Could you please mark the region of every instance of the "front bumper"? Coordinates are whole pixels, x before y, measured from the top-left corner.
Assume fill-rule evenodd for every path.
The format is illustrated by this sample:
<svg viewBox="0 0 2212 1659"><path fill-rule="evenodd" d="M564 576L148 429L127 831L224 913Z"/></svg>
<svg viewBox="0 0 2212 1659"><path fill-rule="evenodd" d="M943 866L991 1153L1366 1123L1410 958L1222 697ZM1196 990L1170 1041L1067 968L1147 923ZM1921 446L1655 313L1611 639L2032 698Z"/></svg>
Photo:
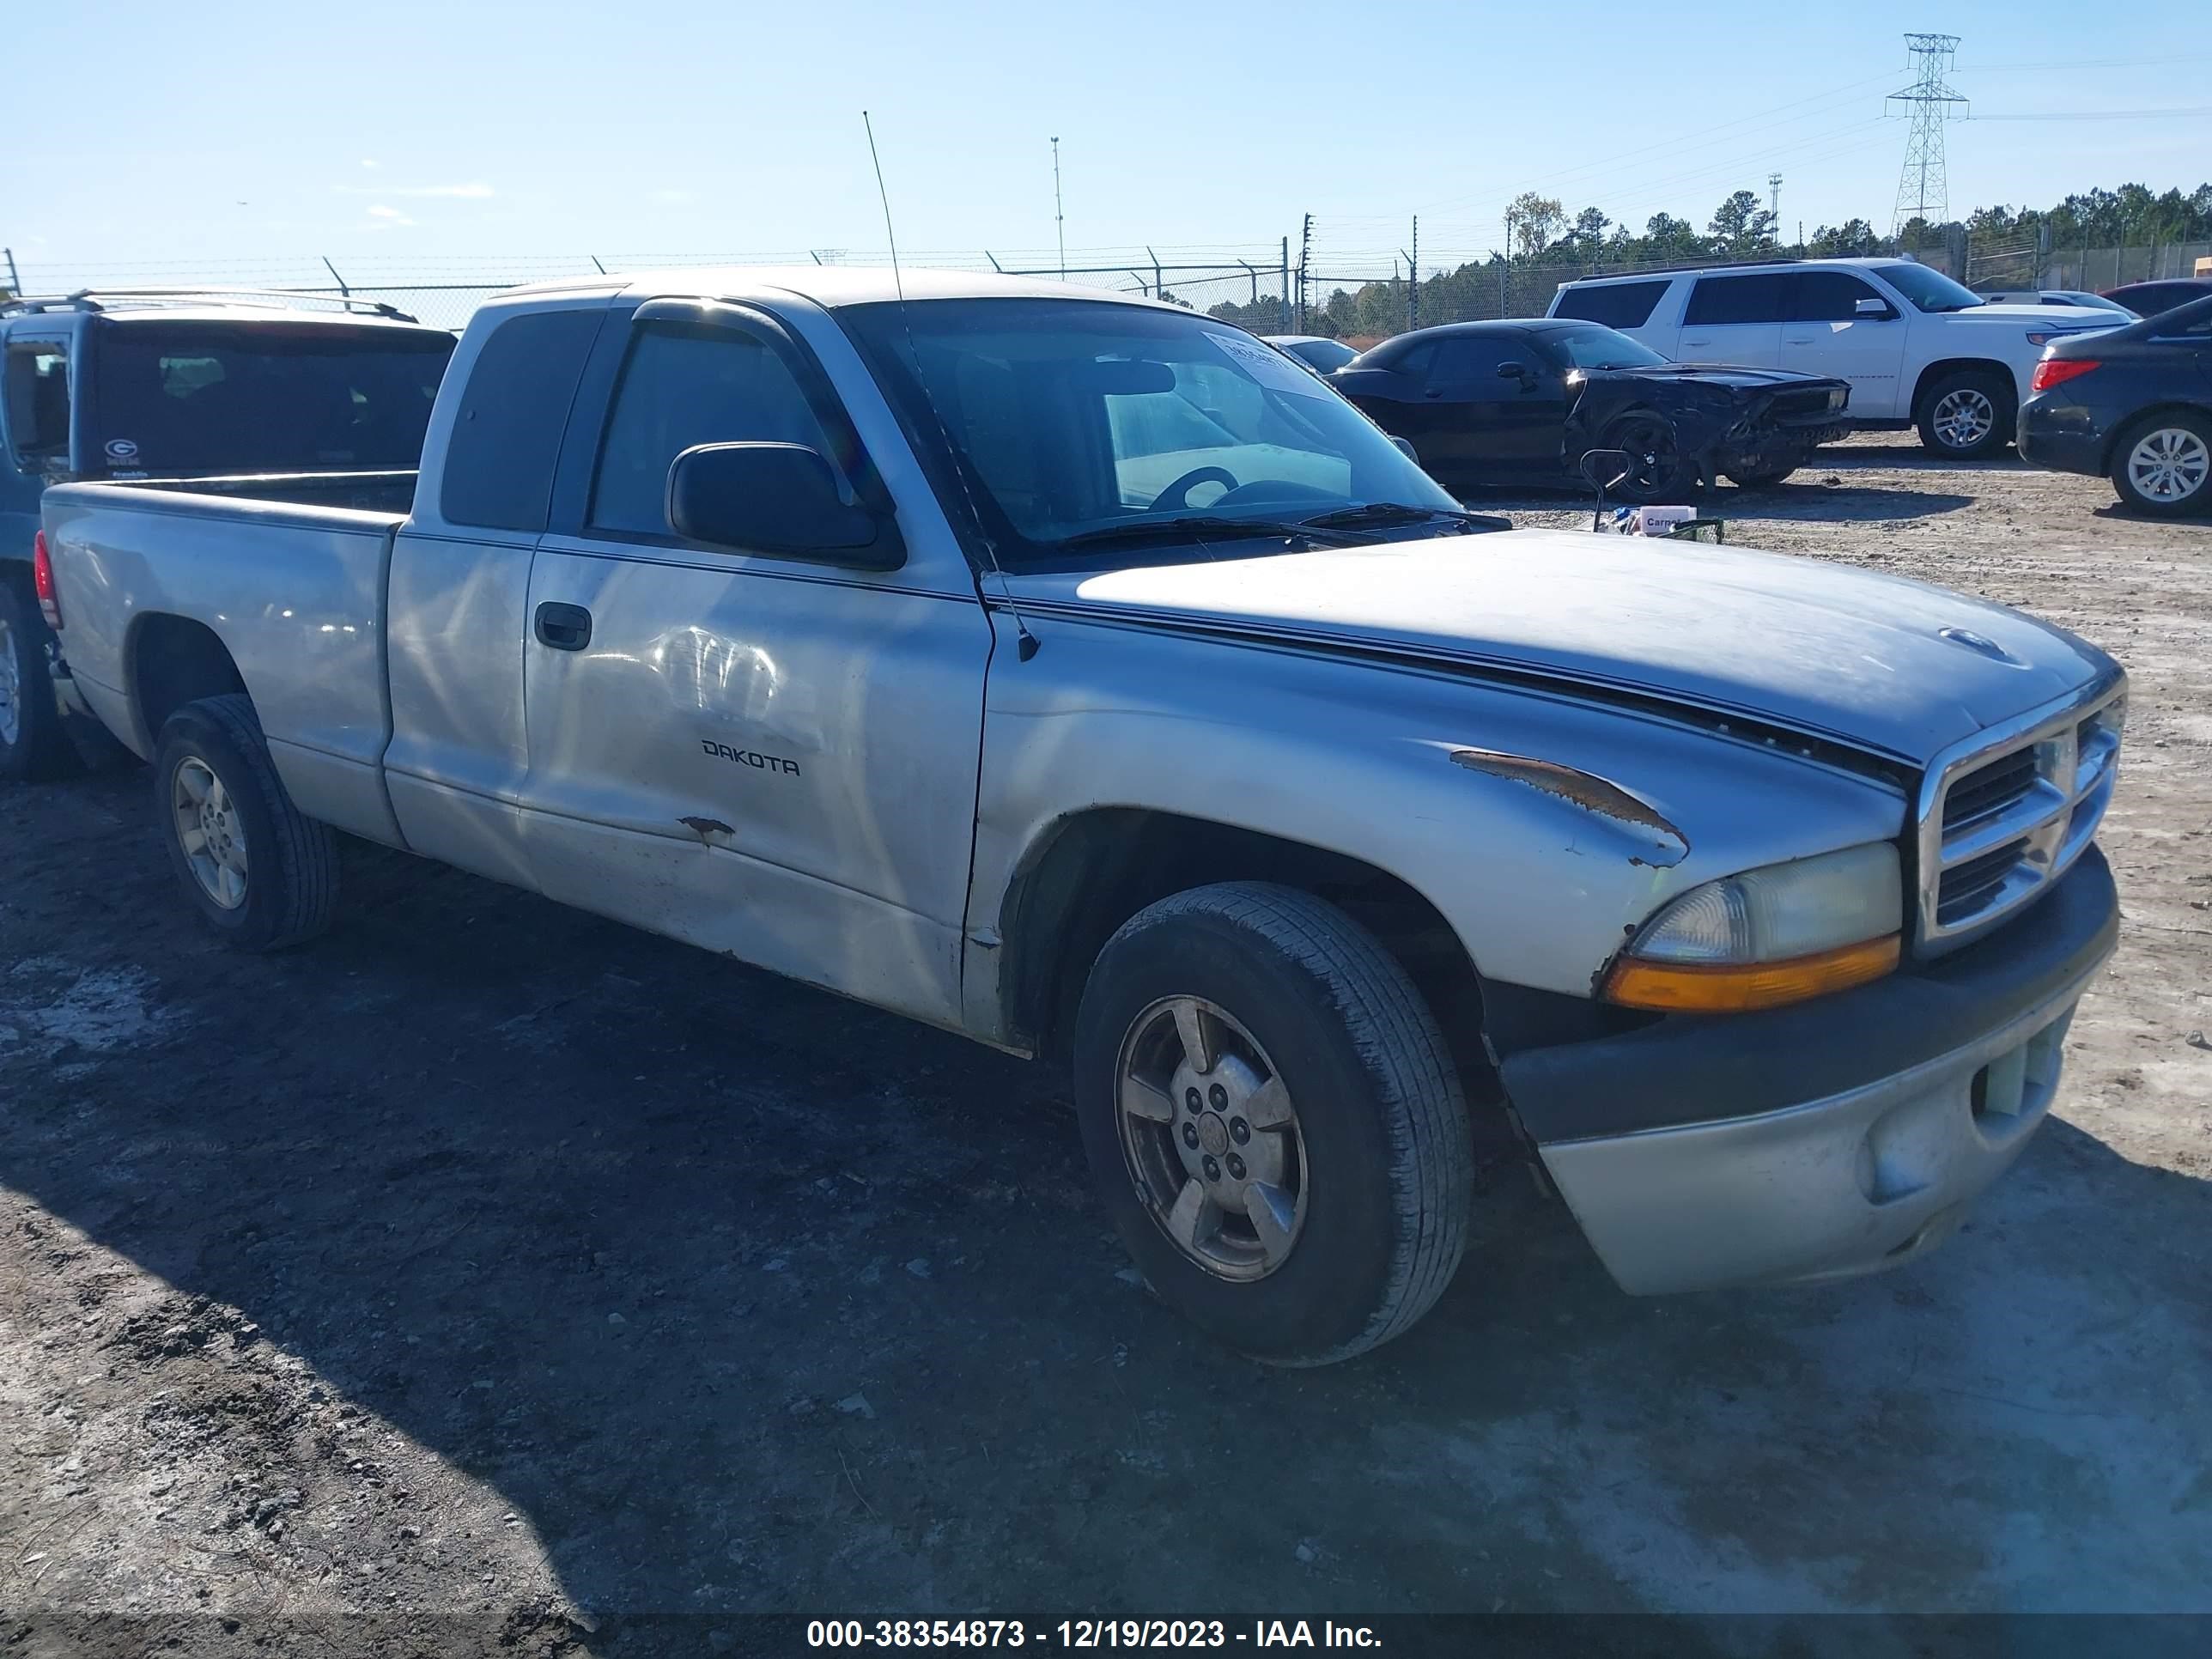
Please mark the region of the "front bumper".
<svg viewBox="0 0 2212 1659"><path fill-rule="evenodd" d="M2077 1001L2117 944L2118 901L2107 866L2095 848L2027 914L1958 955L1832 998L1762 1014L1665 1020L1624 1036L1527 1051L1501 1066L1506 1091L1584 1234L1623 1290L1643 1294L1843 1276L1899 1263L1947 1237L1971 1200L2005 1170L2045 1115L2057 1089L2063 1036Z"/></svg>
<svg viewBox="0 0 2212 1659"><path fill-rule="evenodd" d="M1849 435L1849 422L1838 416L1780 421L1764 419L1747 422L1723 441L1713 459L1713 470L1723 474L1749 476L1803 465L1815 448Z"/></svg>

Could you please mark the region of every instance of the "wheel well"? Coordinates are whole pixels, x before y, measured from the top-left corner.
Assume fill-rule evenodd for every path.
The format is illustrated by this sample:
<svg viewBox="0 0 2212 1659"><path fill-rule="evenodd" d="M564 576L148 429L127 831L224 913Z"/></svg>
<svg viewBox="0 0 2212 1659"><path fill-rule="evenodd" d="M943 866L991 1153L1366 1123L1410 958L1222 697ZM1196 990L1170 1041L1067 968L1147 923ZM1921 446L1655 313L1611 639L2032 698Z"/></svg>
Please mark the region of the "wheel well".
<svg viewBox="0 0 2212 1659"><path fill-rule="evenodd" d="M2111 471L2123 440L2148 422L2161 417L2177 415L2190 416L2201 422L2212 422L2212 407L2175 399L2148 406L2137 411L2113 428L2102 454L2102 470L2107 473Z"/></svg>
<svg viewBox="0 0 2212 1659"><path fill-rule="evenodd" d="M154 614L141 618L133 631L130 657L134 709L146 735L149 753L168 717L185 704L204 698L246 690L229 651L215 632L199 622L171 615Z"/></svg>
<svg viewBox="0 0 2212 1659"><path fill-rule="evenodd" d="M1377 935L1412 976L1446 1035L1471 1100L1480 1094L1489 1064L1481 1046L1482 1015L1480 976L1455 933L1435 907L1407 883L1373 866L1340 854L1227 824L1139 809L1100 808L1066 819L1041 853L1027 860L1001 910L1006 981L1016 1030L1042 1053L1065 1054L1090 966L1111 935L1133 915L1157 900L1193 887L1224 880L1267 880L1297 888L1328 900Z"/></svg>
<svg viewBox="0 0 2212 1659"><path fill-rule="evenodd" d="M2017 389L2012 372L2005 364L1991 360L1971 359L1946 359L1932 362L1923 368L1916 385L1911 405L1913 418L1917 421L1923 415L1928 395L1934 384L1955 373L1970 372L1989 374L1999 380L2016 404Z"/></svg>

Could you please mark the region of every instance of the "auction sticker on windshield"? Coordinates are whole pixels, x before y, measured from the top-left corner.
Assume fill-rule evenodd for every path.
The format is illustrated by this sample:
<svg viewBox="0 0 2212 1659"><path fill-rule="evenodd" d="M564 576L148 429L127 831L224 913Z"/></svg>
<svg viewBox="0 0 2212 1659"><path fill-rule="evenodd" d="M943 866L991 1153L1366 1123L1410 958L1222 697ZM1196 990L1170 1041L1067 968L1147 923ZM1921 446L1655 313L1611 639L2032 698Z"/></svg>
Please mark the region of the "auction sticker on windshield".
<svg viewBox="0 0 2212 1659"><path fill-rule="evenodd" d="M1329 395L1328 389L1310 372L1291 362L1288 358L1259 340L1206 330L1206 337L1224 356L1266 388L1297 396L1320 398Z"/></svg>

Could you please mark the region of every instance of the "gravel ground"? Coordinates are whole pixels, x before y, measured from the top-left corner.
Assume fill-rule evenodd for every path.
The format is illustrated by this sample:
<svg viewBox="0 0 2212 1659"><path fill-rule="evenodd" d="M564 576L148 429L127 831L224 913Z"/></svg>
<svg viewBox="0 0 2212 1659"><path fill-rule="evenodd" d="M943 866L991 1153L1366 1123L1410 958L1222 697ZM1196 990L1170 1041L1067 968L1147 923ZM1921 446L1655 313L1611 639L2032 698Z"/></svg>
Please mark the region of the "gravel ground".
<svg viewBox="0 0 2212 1659"><path fill-rule="evenodd" d="M342 927L304 952L239 958L203 939L170 890L137 770L0 799L0 1652L690 1653L742 1646L741 1614L1307 1616L1437 1611L2210 1610L2212 1212L2212 530L2121 518L2101 483L2003 465L1944 471L1893 439L1853 441L1778 491L1721 495L1734 540L1906 573L2034 609L2114 649L2135 676L2126 775L2106 836L2126 905L2123 951L2075 1021L2057 1117L1949 1246L1895 1274L1818 1289L1633 1301L1615 1291L1563 1214L1510 1164L1490 1170L1471 1262L1424 1326L1367 1360L1316 1373L1273 1373L1218 1352L1150 1300L1091 1206L1060 1077L542 901L373 849L350 849ZM1524 522L1575 522L1570 501L1504 501Z"/></svg>

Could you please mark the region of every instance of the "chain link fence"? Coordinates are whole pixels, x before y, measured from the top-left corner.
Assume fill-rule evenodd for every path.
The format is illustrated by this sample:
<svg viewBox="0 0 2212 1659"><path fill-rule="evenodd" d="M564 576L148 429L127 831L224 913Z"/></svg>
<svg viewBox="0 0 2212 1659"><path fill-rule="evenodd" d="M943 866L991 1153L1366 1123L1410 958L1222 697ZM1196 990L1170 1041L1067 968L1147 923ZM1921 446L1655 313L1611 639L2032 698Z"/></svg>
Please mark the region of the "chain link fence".
<svg viewBox="0 0 2212 1659"><path fill-rule="evenodd" d="M1288 242L1236 251L1248 257L1157 259L1146 249L1109 263L1094 257L1065 265L1001 260L987 252L924 254L907 261L909 269L960 269L1063 281L1073 286L1157 296L1263 334L1302 333L1331 336L1362 348L1412 327L1544 314L1559 284L1592 275L1626 275L1645 267L1596 262L1530 263L1486 253L1424 260L1417 294L1402 260L1343 253L1301 269ZM446 262L458 268L443 278L426 270L417 281L335 280L326 267L320 281L305 280L299 262L237 262L216 275L151 265L112 267L96 271L25 269L21 280L27 294L171 286L249 287L312 297L380 304L432 326L459 331L485 299L521 283L644 270L773 263L888 266L887 255L826 252L746 258L539 257ZM2212 243L2043 251L2028 243L1924 249L1915 257L1985 290L2041 287L2095 290L2136 281L2191 275L2196 260L2212 256Z"/></svg>
<svg viewBox="0 0 2212 1659"><path fill-rule="evenodd" d="M1981 292L2040 289L2100 292L2126 283L2187 277L2196 274L2197 263L2212 258L2212 241L2140 245L2110 247L2044 248L2031 240L2004 246L1976 246L1968 252L1966 282Z"/></svg>
<svg viewBox="0 0 2212 1659"><path fill-rule="evenodd" d="M320 280L301 280L297 262L240 262L210 270L131 264L97 269L25 268L19 280L27 295L63 295L85 290L119 295L131 290L249 289L264 295L379 305L428 325L459 331L485 300L516 286L551 280L623 276L625 272L738 265L820 265L888 269L888 255L824 252L732 258L524 258L513 261L469 260L468 280L336 280L327 270ZM907 269L963 270L1063 281L1071 286L1157 296L1267 333L1285 331L1291 323L1295 274L1279 248L1253 249L1257 258L1166 261L1140 249L1134 258L1046 265L1000 260L987 252L925 254L904 260Z"/></svg>

